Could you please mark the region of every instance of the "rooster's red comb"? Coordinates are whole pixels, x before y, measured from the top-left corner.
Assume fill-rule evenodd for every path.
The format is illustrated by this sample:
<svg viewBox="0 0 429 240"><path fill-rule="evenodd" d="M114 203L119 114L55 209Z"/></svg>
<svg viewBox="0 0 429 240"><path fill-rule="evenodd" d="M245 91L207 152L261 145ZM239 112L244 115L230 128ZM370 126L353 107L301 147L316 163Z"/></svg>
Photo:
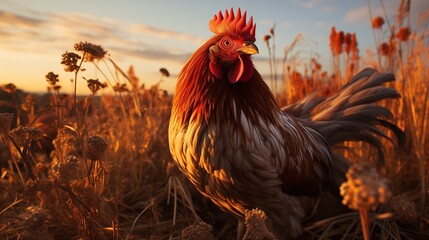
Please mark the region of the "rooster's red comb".
<svg viewBox="0 0 429 240"><path fill-rule="evenodd" d="M249 21L250 22L246 23L246 10L242 15L239 7L234 17L234 11L232 7L229 12L225 9L225 14L223 15L221 10L217 15L214 15L213 19L209 22L209 26L211 31L216 34L224 33L228 29L239 30L240 34L244 35L254 41L256 40L255 37L256 24L253 24L253 17L250 17Z"/></svg>

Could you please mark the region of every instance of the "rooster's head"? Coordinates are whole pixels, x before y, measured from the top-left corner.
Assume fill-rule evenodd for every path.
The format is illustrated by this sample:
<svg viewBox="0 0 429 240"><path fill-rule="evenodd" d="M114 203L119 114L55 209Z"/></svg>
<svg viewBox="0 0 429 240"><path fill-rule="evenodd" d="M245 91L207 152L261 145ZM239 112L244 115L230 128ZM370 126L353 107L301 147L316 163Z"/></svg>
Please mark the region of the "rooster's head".
<svg viewBox="0 0 429 240"><path fill-rule="evenodd" d="M255 40L255 32L256 26L253 22L252 16L247 23L246 20L246 11L242 15L240 8L234 16L233 8L228 12L227 10L223 15L221 11L213 17L209 24L211 31L216 34L217 41L209 48L210 60L210 72L218 79L223 79L227 78L231 83L236 83L240 81L244 82L249 80L253 76L254 68L250 55L258 53L258 47L254 44Z"/></svg>

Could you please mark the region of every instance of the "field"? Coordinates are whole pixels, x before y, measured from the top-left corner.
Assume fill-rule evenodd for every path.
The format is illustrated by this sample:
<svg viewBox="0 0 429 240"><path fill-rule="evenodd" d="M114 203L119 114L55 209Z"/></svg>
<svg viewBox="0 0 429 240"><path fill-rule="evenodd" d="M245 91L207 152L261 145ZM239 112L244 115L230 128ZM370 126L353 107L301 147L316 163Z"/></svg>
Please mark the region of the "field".
<svg viewBox="0 0 429 240"><path fill-rule="evenodd" d="M88 96L62 94L59 76L51 72L46 75L48 94L40 95L24 92L12 83L3 85L0 91L0 239L233 239L236 234L236 219L221 211L194 189L177 168L169 152L167 132L172 96L156 85L148 87L135 75L132 66L127 70L120 69L101 46L82 41L74 46L75 52L64 52L61 61L66 71L75 73L74 84L78 81L86 81L91 92ZM377 51L363 56L357 42L359 36L332 28L330 42L333 69L324 70L316 59L303 60L293 49L299 38L287 48L281 65L274 56L270 56L270 66L282 66L280 72L274 67L271 72L272 79L281 74L284 78L269 82L280 106L293 103L315 91L327 96L334 94L355 74L365 66L394 73L397 80L390 85L401 93L401 99L382 102L393 114L393 120L404 132L406 137L403 143L383 141L385 161L382 165L375 161L375 150L360 142L348 142L336 149L354 162L368 162L386 182L390 196L372 211L350 210L339 201L323 194L319 199L305 199L309 203L308 216L303 220L304 234L301 239L361 239L369 236L373 239L427 239L429 235L428 173L429 169L428 117L429 113L429 40L427 29L428 19L423 19L419 28L410 29L407 9L399 7L395 22L385 22L385 16L374 16L372 26ZM90 78L82 69L94 65L108 82ZM274 28L263 38L270 51L275 45ZM169 76L168 69L161 68L161 79ZM107 71L99 66L103 62L110 67ZM111 88L106 93L100 94L102 88Z"/></svg>

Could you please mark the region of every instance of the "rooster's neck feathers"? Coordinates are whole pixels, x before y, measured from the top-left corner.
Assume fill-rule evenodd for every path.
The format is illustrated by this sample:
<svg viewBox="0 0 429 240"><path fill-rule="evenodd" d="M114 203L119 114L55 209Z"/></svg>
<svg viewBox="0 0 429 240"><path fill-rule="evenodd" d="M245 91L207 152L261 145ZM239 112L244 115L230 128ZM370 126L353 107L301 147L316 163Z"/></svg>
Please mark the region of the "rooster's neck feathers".
<svg viewBox="0 0 429 240"><path fill-rule="evenodd" d="M276 123L277 115L280 111L270 90L263 80L260 74L254 69L253 75L249 81L241 83L232 84L226 79L218 79L210 72L209 65L210 61L209 56L209 47L222 36L215 36L194 53L192 57L187 62L179 76L174 101L176 115L181 123L188 123L192 118L195 120L208 122L210 118L214 118L218 121L222 121L222 118L233 117L228 115L243 110L245 115L253 122L256 122L258 118L271 123ZM232 108L235 103L235 109Z"/></svg>

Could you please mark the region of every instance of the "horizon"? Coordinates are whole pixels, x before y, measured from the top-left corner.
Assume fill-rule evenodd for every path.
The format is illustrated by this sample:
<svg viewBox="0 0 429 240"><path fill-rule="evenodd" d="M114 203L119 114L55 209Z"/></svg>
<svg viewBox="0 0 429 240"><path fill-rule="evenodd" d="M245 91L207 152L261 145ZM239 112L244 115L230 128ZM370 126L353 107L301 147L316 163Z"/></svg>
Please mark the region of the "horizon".
<svg viewBox="0 0 429 240"><path fill-rule="evenodd" d="M160 80L159 68L166 68L172 75L168 78L164 78L160 87L172 94L175 84L175 78L190 55L212 35L208 28L208 21L220 10L241 7L241 11L247 11L248 17L252 16L256 25L256 42L261 53L253 57L256 67L269 82L268 51L262 39L275 24L276 44L276 54L278 61L277 74L281 75L281 61L283 57L283 49L290 44L297 35L301 34L304 40L296 47L295 52L300 55L302 67L314 57L321 63L324 70L331 71L330 61L329 36L331 27L336 27L337 31L353 32L357 34L360 51L360 55L364 56L367 49L376 50L374 42L368 5L366 1L315 0L301 1L296 0L261 2L252 3L244 1L237 1L232 4L226 1L202 1L197 3L183 0L180 5L173 1L141 1L131 0L119 2L111 1L74 2L41 0L35 5L22 0L0 0L0 58L2 72L0 84L14 83L17 87L28 92L46 92L47 85L45 75L51 71L59 75L64 92L70 93L69 79L73 78L73 74L64 72L60 63L62 53L73 50L74 43L85 41L102 46L109 53L111 58L126 72L130 66L134 66L135 73L146 86L151 86ZM429 1L417 0L411 2L411 30L415 30L420 14L429 8ZM104 77L93 67L87 64L87 71L78 75L78 94L88 93L85 81L80 77L98 78L105 83ZM385 1L384 6L389 18L394 18L399 0ZM372 16L384 16L383 9L378 1L370 1Z"/></svg>

